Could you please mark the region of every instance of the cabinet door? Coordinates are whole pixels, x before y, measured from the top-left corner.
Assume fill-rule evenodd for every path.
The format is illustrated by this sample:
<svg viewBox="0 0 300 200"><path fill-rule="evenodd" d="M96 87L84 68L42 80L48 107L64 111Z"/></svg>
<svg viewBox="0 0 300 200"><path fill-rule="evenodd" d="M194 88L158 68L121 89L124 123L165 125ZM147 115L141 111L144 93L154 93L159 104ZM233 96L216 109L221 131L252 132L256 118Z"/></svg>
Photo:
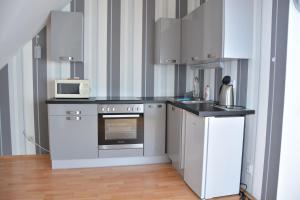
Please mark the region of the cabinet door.
<svg viewBox="0 0 300 200"><path fill-rule="evenodd" d="M181 24L181 20L179 19L165 18L160 18L156 25L156 48L155 46L156 52L156 56L155 63L158 64L180 64L180 56Z"/></svg>
<svg viewBox="0 0 300 200"><path fill-rule="evenodd" d="M204 13L203 18L203 25L204 35L202 36L203 40L203 59L206 60L221 58L223 57L223 0L210 0L205 2L205 3L201 5L202 8Z"/></svg>
<svg viewBox="0 0 300 200"><path fill-rule="evenodd" d="M158 156L165 155L166 132L166 105L164 104L145 104L144 117L144 156Z"/></svg>
<svg viewBox="0 0 300 200"><path fill-rule="evenodd" d="M182 49L181 54L181 62L185 64L187 64L188 63L191 56L191 50L190 48L192 40L191 37L191 19L189 15L185 17L182 20L181 35L182 33L181 41L181 45Z"/></svg>
<svg viewBox="0 0 300 200"><path fill-rule="evenodd" d="M51 58L56 61L83 61L83 14L78 12L72 12L53 11L51 14L51 47L50 45L51 53Z"/></svg>
<svg viewBox="0 0 300 200"><path fill-rule="evenodd" d="M199 62L199 61L203 60L203 40L204 28L203 30L204 24L204 10L202 6L200 6L200 7L194 10L190 15L191 24L191 28L190 31L191 31L189 39L190 41L189 40L190 47L189 45L190 50L188 51L189 53L189 57L188 64L194 64Z"/></svg>
<svg viewBox="0 0 300 200"><path fill-rule="evenodd" d="M182 115L182 109L181 109L169 104L168 106L167 125L167 152L169 157L172 161L172 165L178 170L181 169L181 155L180 157L181 149L181 135Z"/></svg>
<svg viewBox="0 0 300 200"><path fill-rule="evenodd" d="M204 145L205 137L205 132L204 128L205 126L205 122L204 118L195 115L190 113L186 113L186 134L185 157L184 176L184 180L197 195L201 197L202 190L204 177L203 168Z"/></svg>
<svg viewBox="0 0 300 200"><path fill-rule="evenodd" d="M51 160L75 159L97 158L98 156L97 116L98 115L92 116L49 116L49 136L50 142Z"/></svg>

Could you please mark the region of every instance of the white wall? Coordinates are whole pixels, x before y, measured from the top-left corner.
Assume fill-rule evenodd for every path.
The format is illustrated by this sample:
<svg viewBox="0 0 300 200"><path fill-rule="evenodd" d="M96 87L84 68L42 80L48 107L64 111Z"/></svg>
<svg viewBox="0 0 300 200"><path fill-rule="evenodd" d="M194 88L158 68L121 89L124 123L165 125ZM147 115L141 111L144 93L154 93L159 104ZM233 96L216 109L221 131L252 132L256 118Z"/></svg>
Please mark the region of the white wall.
<svg viewBox="0 0 300 200"><path fill-rule="evenodd" d="M250 115L246 117L246 122L244 143L243 166L242 182L248 184L248 192L258 199L260 199L261 193L264 160L266 136L268 102L269 86L270 57L271 43L271 33L272 11L272 0L254 0L254 27L253 49L252 58L249 62L248 75L247 102L247 107L254 109L256 111L255 115Z"/></svg>
<svg viewBox="0 0 300 200"><path fill-rule="evenodd" d="M120 64L120 96L142 96L142 56L143 44L142 40L143 26L143 1L139 0L121 0L121 23L120 36L121 34L120 43Z"/></svg>
<svg viewBox="0 0 300 200"><path fill-rule="evenodd" d="M0 4L0 63L0 69L5 65L12 56L16 53L18 49L25 45L25 43L32 39L45 25L50 11L61 7L66 4L68 0L46 0L42 1L38 0L11 0L7 1L1 1Z"/></svg>
<svg viewBox="0 0 300 200"><path fill-rule="evenodd" d="M25 46L19 49L15 56L10 59L8 65L9 75L10 115L11 129L12 151L12 155L35 154L35 145L25 140L23 133L25 133L27 137L32 137L33 141L35 137L34 120L34 112L33 89L33 81L32 48L32 41L30 40Z"/></svg>
<svg viewBox="0 0 300 200"><path fill-rule="evenodd" d="M289 19L288 38L287 55L286 76L283 121L282 139L280 161L279 175L277 197L278 200L296 200L300 199L299 184L300 170L300 158L299 154L300 150L300 106L299 102L300 96L298 83L300 71L299 63L300 41L300 12L295 9L293 1L290 1Z"/></svg>
<svg viewBox="0 0 300 200"><path fill-rule="evenodd" d="M107 96L107 26L108 0L90 0L85 2L84 11L85 15L84 20L84 53L85 57L84 62L85 71L84 73L85 79L89 79L91 84L92 90L92 96Z"/></svg>

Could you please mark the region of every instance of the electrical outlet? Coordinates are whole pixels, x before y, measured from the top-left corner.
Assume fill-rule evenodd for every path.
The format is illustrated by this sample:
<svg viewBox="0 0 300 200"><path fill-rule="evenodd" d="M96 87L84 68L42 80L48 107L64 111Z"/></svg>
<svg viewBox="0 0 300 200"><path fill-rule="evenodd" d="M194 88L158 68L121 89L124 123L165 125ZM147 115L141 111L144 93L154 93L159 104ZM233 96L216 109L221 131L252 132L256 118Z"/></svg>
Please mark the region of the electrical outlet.
<svg viewBox="0 0 300 200"><path fill-rule="evenodd" d="M253 175L253 165L252 164L248 164L246 170L249 175Z"/></svg>

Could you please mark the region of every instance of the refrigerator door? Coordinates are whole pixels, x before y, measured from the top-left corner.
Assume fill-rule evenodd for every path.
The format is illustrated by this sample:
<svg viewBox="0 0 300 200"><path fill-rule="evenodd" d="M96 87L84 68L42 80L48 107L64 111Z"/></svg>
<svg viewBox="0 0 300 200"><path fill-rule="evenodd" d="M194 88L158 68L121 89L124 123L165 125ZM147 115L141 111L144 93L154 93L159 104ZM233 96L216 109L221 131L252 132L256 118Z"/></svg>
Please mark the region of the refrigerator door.
<svg viewBox="0 0 300 200"><path fill-rule="evenodd" d="M206 173L205 195L205 199L209 199L215 197L238 194L240 186L240 181L242 158L243 143L244 123L244 117L225 117L221 118L209 118L208 121L209 132L208 135L207 158Z"/></svg>

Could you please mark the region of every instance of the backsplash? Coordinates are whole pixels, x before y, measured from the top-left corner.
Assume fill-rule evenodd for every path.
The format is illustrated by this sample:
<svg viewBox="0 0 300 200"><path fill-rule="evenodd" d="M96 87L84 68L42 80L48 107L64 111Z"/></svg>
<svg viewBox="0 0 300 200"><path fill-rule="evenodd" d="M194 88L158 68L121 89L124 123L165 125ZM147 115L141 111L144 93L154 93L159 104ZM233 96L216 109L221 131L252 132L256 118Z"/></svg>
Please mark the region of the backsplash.
<svg viewBox="0 0 300 200"><path fill-rule="evenodd" d="M201 64L201 68L191 66L187 66L186 91L193 91L193 81L194 77L199 77L200 97L203 98L204 88L208 85L210 89L210 100L218 101L218 97L219 89L222 83L223 76L231 76L231 79L234 86L235 101L239 105L246 105L247 82L248 68L248 64L247 60L231 60L233 61L228 61L220 63L213 63L202 65Z"/></svg>

